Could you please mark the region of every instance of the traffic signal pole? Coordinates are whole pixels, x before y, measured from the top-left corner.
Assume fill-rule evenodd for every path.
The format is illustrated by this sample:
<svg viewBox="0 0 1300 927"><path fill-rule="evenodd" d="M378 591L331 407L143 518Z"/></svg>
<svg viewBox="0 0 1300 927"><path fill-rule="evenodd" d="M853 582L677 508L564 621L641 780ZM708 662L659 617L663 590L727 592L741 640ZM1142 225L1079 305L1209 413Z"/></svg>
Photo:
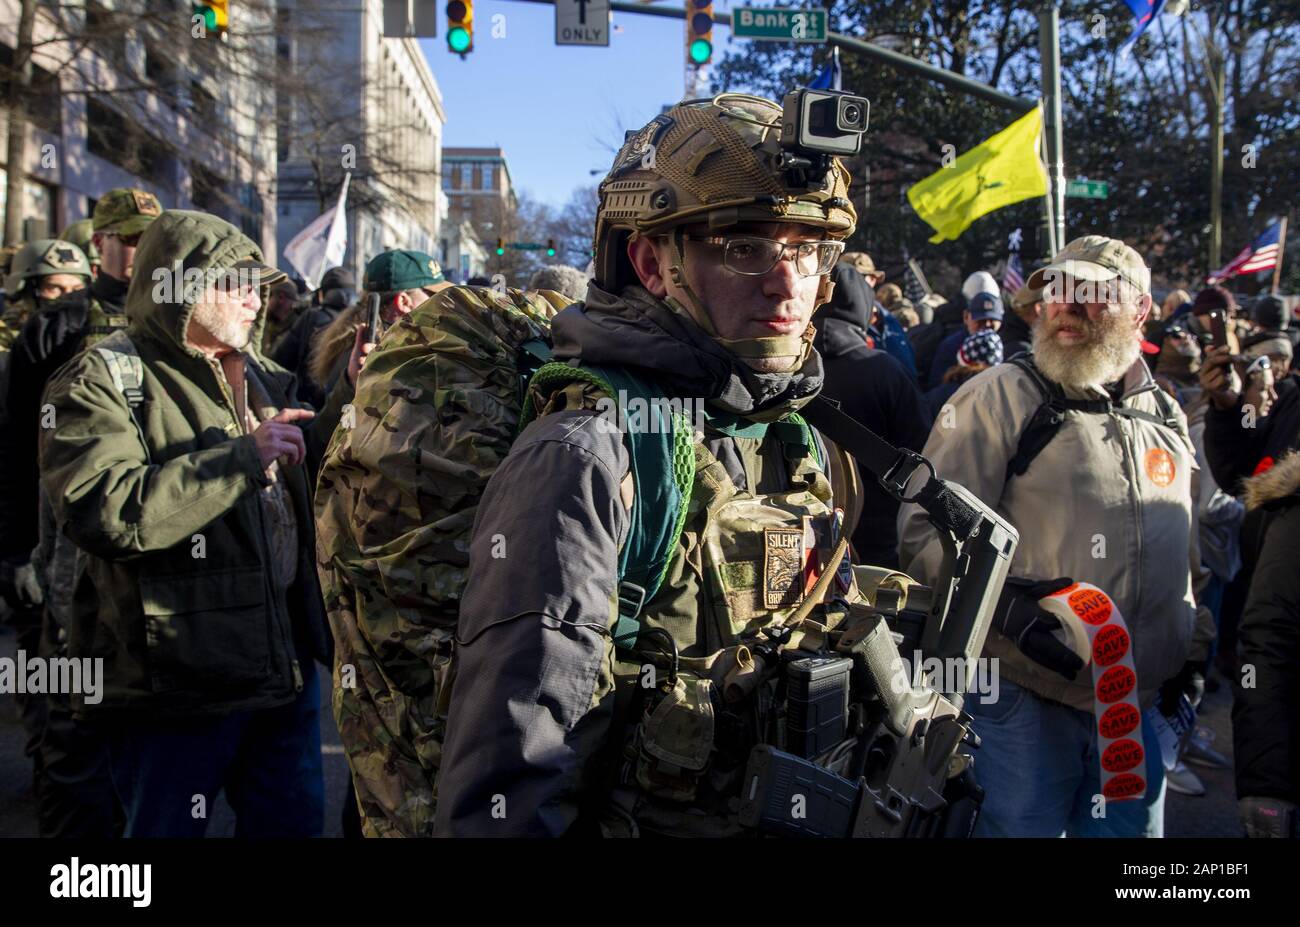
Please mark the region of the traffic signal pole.
<svg viewBox="0 0 1300 927"><path fill-rule="evenodd" d="M1044 134L1048 172L1047 216L1049 255L1055 254L1065 243L1065 182L1064 178L1059 36L1059 7L1055 1L1043 5L1038 12L1039 25L1040 63L1044 114Z"/></svg>
<svg viewBox="0 0 1300 927"><path fill-rule="evenodd" d="M827 32L827 43L857 53L890 66L899 71L937 82L958 92L965 93L1010 110L1019 116L1037 106L1037 101L1016 97L1002 92L984 83L893 51L858 38L834 32ZM609 5L614 12L685 20L686 13L683 8L659 7L614 0ZM731 27L731 14L714 12L713 19L716 24ZM538 3L554 7L554 0L515 0L519 2Z"/></svg>

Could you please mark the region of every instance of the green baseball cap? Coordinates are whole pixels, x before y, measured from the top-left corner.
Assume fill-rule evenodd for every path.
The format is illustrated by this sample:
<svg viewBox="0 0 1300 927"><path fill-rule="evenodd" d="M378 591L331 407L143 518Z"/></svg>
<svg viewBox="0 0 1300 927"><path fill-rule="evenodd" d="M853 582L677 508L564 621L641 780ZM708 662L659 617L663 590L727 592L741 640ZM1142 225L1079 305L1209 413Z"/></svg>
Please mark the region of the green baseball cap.
<svg viewBox="0 0 1300 927"><path fill-rule="evenodd" d="M163 211L156 197L149 192L133 188L118 188L108 192L96 202L92 218L94 232L130 236L141 232Z"/></svg>
<svg viewBox="0 0 1300 927"><path fill-rule="evenodd" d="M1089 235L1074 239L1059 252L1048 265L1033 272L1025 284L1032 289L1043 289L1048 281L1063 276L1085 281L1102 282L1118 278L1127 281L1144 294L1149 294L1151 287L1151 272L1137 251L1120 240L1096 235Z"/></svg>
<svg viewBox="0 0 1300 927"><path fill-rule="evenodd" d="M393 292L432 287L447 282L437 261L424 252L412 250L393 250L383 252L371 260L364 271L363 288L370 292Z"/></svg>

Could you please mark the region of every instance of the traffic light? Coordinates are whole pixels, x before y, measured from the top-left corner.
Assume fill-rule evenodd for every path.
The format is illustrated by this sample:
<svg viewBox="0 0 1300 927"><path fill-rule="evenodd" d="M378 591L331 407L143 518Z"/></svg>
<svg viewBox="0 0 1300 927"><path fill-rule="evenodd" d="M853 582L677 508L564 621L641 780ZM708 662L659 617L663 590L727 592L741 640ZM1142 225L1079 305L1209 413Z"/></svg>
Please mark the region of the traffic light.
<svg viewBox="0 0 1300 927"><path fill-rule="evenodd" d="M448 29L446 38L449 51L464 56L473 50L473 0L451 0L447 4Z"/></svg>
<svg viewBox="0 0 1300 927"><path fill-rule="evenodd" d="M686 47L688 63L698 66L708 64L712 57L713 0L686 0Z"/></svg>
<svg viewBox="0 0 1300 927"><path fill-rule="evenodd" d="M217 36L225 33L227 29L229 20L229 0L202 0L202 2L193 2L192 7L193 13L203 18L205 32Z"/></svg>
<svg viewBox="0 0 1300 927"><path fill-rule="evenodd" d="M496 254L500 256L504 255L505 251L505 244L504 239L499 237L496 244Z"/></svg>
<svg viewBox="0 0 1300 927"><path fill-rule="evenodd" d="M547 239L546 251L547 255L552 257L556 255L556 251L554 239Z"/></svg>

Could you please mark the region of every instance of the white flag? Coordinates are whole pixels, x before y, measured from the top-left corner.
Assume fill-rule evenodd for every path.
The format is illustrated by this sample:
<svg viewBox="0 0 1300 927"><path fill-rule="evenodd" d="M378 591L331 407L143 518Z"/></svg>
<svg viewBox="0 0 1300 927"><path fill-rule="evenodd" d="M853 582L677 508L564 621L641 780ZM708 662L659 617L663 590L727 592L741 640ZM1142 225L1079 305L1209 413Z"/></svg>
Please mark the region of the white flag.
<svg viewBox="0 0 1300 927"><path fill-rule="evenodd" d="M326 269L342 264L347 248L346 201L350 180L350 172L345 175L336 205L325 212L303 229L283 250L283 256L305 281L310 289L316 290Z"/></svg>

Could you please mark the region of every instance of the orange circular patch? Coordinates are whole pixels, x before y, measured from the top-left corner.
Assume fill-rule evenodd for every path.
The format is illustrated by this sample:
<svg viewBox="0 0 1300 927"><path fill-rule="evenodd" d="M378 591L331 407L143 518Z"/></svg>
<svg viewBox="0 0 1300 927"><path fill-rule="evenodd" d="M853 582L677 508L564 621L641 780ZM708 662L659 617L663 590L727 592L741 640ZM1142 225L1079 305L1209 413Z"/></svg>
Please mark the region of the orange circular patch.
<svg viewBox="0 0 1300 927"><path fill-rule="evenodd" d="M1121 659L1130 650L1130 639L1126 630L1118 624L1112 624L1099 629L1094 638L1092 651L1094 663L1100 666L1109 666Z"/></svg>
<svg viewBox="0 0 1300 927"><path fill-rule="evenodd" d="M1136 682L1136 677L1134 671L1125 666L1113 666L1104 673L1096 683L1096 699L1104 704L1110 704L1126 697L1134 689Z"/></svg>
<svg viewBox="0 0 1300 927"><path fill-rule="evenodd" d="M1104 751L1101 758L1101 763L1104 769L1110 772L1126 772L1135 768L1144 761L1144 753L1143 746L1133 739L1125 738L1109 745Z"/></svg>
<svg viewBox="0 0 1300 927"><path fill-rule="evenodd" d="M1141 719L1138 710L1131 704L1127 702L1121 702L1113 705L1105 711L1099 719L1098 724L1100 735L1107 739L1116 739L1129 734L1137 728Z"/></svg>
<svg viewBox="0 0 1300 927"><path fill-rule="evenodd" d="M1085 622L1092 625L1101 625L1111 617L1112 605L1108 597L1098 589L1081 588L1069 595L1068 604L1078 617Z"/></svg>
<svg viewBox="0 0 1300 927"><path fill-rule="evenodd" d="M1123 773L1115 776L1105 783L1102 789L1103 795L1109 800L1120 800L1132 798L1144 790L1146 785L1144 777L1133 773Z"/></svg>
<svg viewBox="0 0 1300 927"><path fill-rule="evenodd" d="M1155 448L1147 451L1145 457L1145 467L1148 477L1158 486L1164 487L1170 485L1175 478L1176 468L1172 455L1162 448Z"/></svg>

